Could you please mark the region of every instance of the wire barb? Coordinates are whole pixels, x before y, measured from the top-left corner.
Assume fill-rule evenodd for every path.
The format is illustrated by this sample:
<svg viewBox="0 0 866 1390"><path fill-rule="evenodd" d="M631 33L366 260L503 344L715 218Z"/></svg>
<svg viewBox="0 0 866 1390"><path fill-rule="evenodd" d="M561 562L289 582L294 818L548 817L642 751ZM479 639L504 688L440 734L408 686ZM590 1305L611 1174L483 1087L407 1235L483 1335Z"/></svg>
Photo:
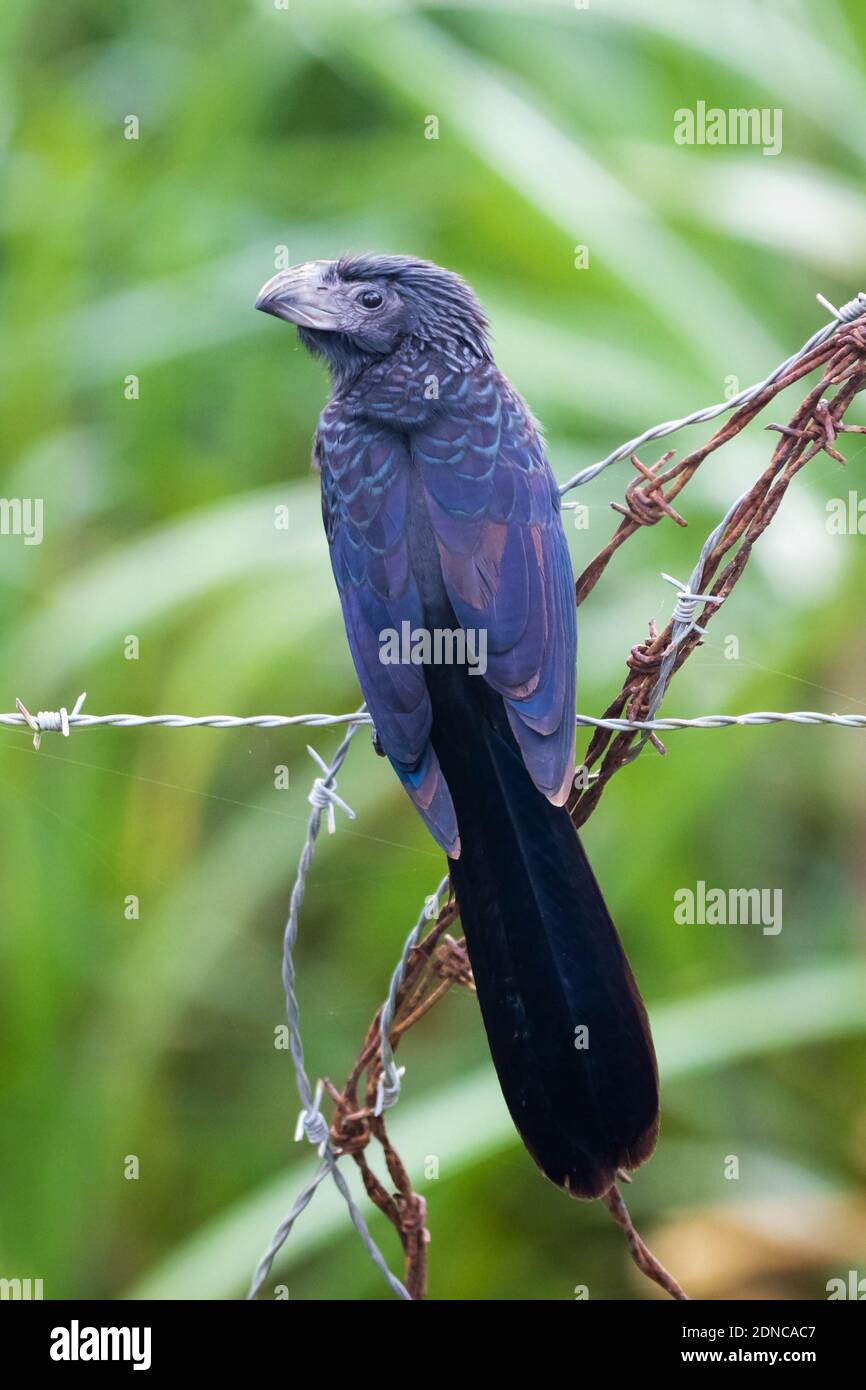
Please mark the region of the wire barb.
<svg viewBox="0 0 866 1390"><path fill-rule="evenodd" d="M335 807L341 809L351 821L356 818L355 813L336 792L336 784L327 765L316 751L308 744L307 751L326 776L314 780L308 798L309 802L316 810L326 810L328 831L332 836L335 832Z"/></svg>
<svg viewBox="0 0 866 1390"><path fill-rule="evenodd" d="M677 643L692 631L696 631L702 635L706 632L696 621L696 613L699 605L709 603L716 605L723 603L722 597L693 592L688 584L683 583L672 576L662 572L662 578L678 589L678 595L671 619L674 623L683 625L685 630L674 639Z"/></svg>
<svg viewBox="0 0 866 1390"><path fill-rule="evenodd" d="M402 1088L402 1079L406 1072L405 1064L398 1067L392 1065L387 1081L385 1073L380 1077L377 1084L376 1101L373 1113L375 1117L381 1116L385 1110L391 1108L399 1101Z"/></svg>
<svg viewBox="0 0 866 1390"><path fill-rule="evenodd" d="M317 1148L320 1157L324 1156L329 1139L330 1129L327 1121L321 1113L321 1103L323 1091L323 1083L320 1079L316 1085L316 1089L311 1105L301 1110L299 1114L294 1136L295 1142L300 1142L304 1137Z"/></svg>
<svg viewBox="0 0 866 1390"><path fill-rule="evenodd" d="M837 322L845 324L851 323L866 313L866 293L861 292L837 310L823 294L816 294L816 300L833 315Z"/></svg>
<svg viewBox="0 0 866 1390"><path fill-rule="evenodd" d="M40 747L42 733L47 732L61 732L64 737L69 737L70 720L79 715L87 693L83 691L76 701L70 716L65 707L57 711L39 711L36 715L32 715L20 699L16 697L16 707L21 720L29 726L33 733L33 747L37 752Z"/></svg>

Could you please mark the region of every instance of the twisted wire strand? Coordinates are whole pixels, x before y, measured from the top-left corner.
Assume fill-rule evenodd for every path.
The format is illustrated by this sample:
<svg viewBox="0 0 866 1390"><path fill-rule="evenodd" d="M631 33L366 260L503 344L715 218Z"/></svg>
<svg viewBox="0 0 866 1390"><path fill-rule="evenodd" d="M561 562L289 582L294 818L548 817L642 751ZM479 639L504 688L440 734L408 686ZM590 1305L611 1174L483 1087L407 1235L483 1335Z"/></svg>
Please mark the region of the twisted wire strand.
<svg viewBox="0 0 866 1390"><path fill-rule="evenodd" d="M267 714L244 717L220 714L197 716L170 713L166 714L146 715L123 713L100 715L73 713L67 716L68 729L83 729L105 727L136 727L159 726L174 728L208 727L215 728L276 728L304 725L316 727L372 724L369 713L357 713L327 714L313 713L290 716ZM0 726L15 727L27 726L33 728L33 721L38 724L40 732L65 732L62 726L63 711L40 711L29 717L19 712L0 713Z"/></svg>
<svg viewBox="0 0 866 1390"><path fill-rule="evenodd" d="M408 1301L410 1296L404 1285L391 1271L370 1234L363 1216L353 1199L331 1144L329 1127L320 1109L322 1089L320 1084L313 1090L307 1073L300 1024L300 1012L295 990L294 952L298 935L299 917L322 818L335 803L328 796L335 793L336 776L347 756L351 742L361 725L360 710L344 736L329 765L312 753L324 775L315 779L310 796L312 808L292 890L283 941L282 968L291 1055L302 1106L296 1137L304 1135L318 1150L322 1163L313 1178L300 1193L287 1216L275 1232L254 1273L247 1299L255 1300L269 1275L275 1258L291 1231L296 1219L308 1205L323 1179L330 1175L344 1200L351 1220L371 1258L397 1296Z"/></svg>
<svg viewBox="0 0 866 1390"><path fill-rule="evenodd" d="M68 716L69 730L108 727L126 728L160 726L171 728L272 728L298 726L327 727L337 726L372 727L372 718L367 712L330 715L315 713L290 716L267 715L243 717L226 715L192 716L173 714L144 716L130 714L88 715ZM806 725L832 725L848 728L866 727L866 714L841 715L834 712L805 711L762 711L739 714L709 714L690 718L652 717L642 720L598 717L578 712L575 717L577 726L605 729L616 732L627 731L668 732L691 728L699 729L791 723ZM33 717L40 722L40 732L60 731L56 712L41 712ZM27 720L18 713L0 713L0 726L16 728L27 727ZM692 595L696 603L708 601L706 596Z"/></svg>
<svg viewBox="0 0 866 1390"><path fill-rule="evenodd" d="M449 876L445 875L432 894L427 897L415 925L405 941L400 959L392 974L388 994L382 1008L380 1023L380 1054L382 1065L382 1074L378 1086L374 1114L379 1115L399 1100L405 1067L397 1067L390 1041L390 1034L397 1006L397 999L411 953L421 938L426 927L436 914L429 911L434 900L437 905L449 886Z"/></svg>
<svg viewBox="0 0 866 1390"><path fill-rule="evenodd" d="M658 721L656 716L663 700L677 660L679 646L694 630L702 634L704 630L697 621L697 609L707 604L719 605L723 600L715 595L699 593L706 559L725 530L747 494L743 493L729 508L721 520L705 539L697 561L686 584L665 573L662 577L678 589L678 597L673 609L671 640L663 656L656 681L650 695L643 735L630 752L627 761L632 762L645 748ZM744 715L743 722L750 718Z"/></svg>

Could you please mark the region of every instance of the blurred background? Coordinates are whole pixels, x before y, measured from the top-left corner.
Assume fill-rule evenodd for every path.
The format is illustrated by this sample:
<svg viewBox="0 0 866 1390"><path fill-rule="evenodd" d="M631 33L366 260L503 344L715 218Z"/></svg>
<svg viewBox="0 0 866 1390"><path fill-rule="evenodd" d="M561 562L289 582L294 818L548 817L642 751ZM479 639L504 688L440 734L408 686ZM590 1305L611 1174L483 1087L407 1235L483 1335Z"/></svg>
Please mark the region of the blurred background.
<svg viewBox="0 0 866 1390"><path fill-rule="evenodd" d="M466 275L489 307L498 359L543 420L561 481L649 425L716 401L761 378L827 319L814 293L840 303L865 287L866 11L854 2L806 3L572 0L326 0L44 4L6 0L0 11L0 155L3 173L0 403L4 498L44 498L44 541L0 535L0 709L68 707L85 688L90 712L345 712L359 701L327 559L309 445L327 382L287 328L251 309L284 247L293 261L370 249L428 256ZM292 1140L298 1104L289 1056L273 1046L283 1016L279 944L315 770L304 745L332 754L337 731L103 730L43 739L0 730L0 1277L43 1278L45 1297L236 1298L315 1160ZM827 1279L866 1276L865 733L777 727L670 734L666 760L651 750L614 780L584 836L652 1013L663 1078L663 1137L628 1193L640 1230L695 1297L825 1298ZM474 999L455 992L408 1036L394 1137L429 1205L431 1297L465 1299L653 1297L602 1208L569 1202L539 1176L514 1136L497 1092ZM673 686L665 712L682 716L763 709L864 710L866 539L828 533L826 502L858 490L865 443L847 437L848 472L824 456L799 477L725 611ZM444 864L365 734L358 737L338 786L358 818L320 840L301 923L299 993L310 1074L343 1081L419 908ZM784 400L703 468L682 499L688 530L665 523L632 539L582 610L578 708L598 714L621 685L627 650L670 616L673 593L659 571L687 577L706 534L771 455L762 422L787 418L801 397ZM321 1190L275 1268L293 1299L389 1297L331 1191ZM675 144L673 112L699 103L783 111L783 151ZM783 930L674 923L674 893L697 884L782 890ZM582 492L590 526L569 532L577 569L608 539L631 467L621 464ZM401 1263L392 1229L373 1211L370 1227L394 1267ZM686 449L704 437L699 428L665 442Z"/></svg>

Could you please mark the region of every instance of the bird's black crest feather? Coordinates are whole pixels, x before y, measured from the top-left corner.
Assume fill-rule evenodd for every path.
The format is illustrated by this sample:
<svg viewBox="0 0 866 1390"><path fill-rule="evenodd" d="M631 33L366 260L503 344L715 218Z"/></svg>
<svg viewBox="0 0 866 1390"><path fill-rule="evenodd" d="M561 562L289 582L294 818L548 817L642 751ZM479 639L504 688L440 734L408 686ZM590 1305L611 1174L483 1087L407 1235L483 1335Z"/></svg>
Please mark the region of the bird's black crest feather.
<svg viewBox="0 0 866 1390"><path fill-rule="evenodd" d="M330 275L333 280L391 282L412 305L414 310L413 334L425 340L445 338L464 343L481 360L491 359L488 320L475 292L460 276L431 262L404 255L346 254L333 264Z"/></svg>

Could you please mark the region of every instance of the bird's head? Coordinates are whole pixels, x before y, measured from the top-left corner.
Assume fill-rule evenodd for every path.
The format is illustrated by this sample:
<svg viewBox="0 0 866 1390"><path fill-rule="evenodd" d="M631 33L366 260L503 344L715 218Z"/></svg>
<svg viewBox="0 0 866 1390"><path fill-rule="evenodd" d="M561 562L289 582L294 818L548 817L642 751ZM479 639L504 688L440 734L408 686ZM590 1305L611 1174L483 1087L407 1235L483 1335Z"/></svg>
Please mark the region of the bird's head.
<svg viewBox="0 0 866 1390"><path fill-rule="evenodd" d="M473 291L460 277L432 263L405 256L344 256L336 261L310 261L277 273L264 285L256 301L256 308L298 325L300 339L309 350L325 359L336 378L351 376L373 361L388 357L409 337L424 345L440 343L484 360L490 356L485 315Z"/></svg>

